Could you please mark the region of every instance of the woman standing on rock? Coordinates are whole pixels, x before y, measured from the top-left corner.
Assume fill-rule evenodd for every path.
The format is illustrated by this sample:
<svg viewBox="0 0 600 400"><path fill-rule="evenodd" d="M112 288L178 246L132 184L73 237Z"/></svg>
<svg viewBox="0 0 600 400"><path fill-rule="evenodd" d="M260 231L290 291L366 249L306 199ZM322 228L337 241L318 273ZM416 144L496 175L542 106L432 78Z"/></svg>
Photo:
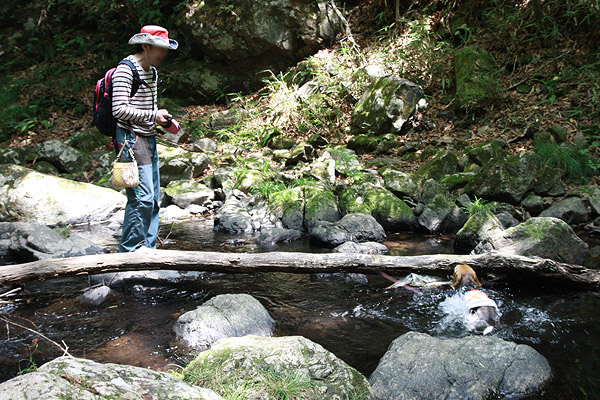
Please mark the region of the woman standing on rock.
<svg viewBox="0 0 600 400"><path fill-rule="evenodd" d="M149 25L143 27L140 33L134 35L127 43L138 45L136 53L126 57L135 67L142 81L137 91L131 95L134 76L132 68L126 64L120 64L115 71L113 77L113 91L112 108L113 116L118 120L114 143L117 151L121 148L126 140L132 148L139 170L139 186L126 189L127 202L122 230L122 235L119 252L134 251L142 247L156 248L159 220L159 197L160 185L156 136L156 124L166 125L171 116L166 109L157 109L157 72L155 68L167 54L169 49L176 50L179 44L168 36L168 30L159 26ZM129 157L124 150L123 157Z"/></svg>

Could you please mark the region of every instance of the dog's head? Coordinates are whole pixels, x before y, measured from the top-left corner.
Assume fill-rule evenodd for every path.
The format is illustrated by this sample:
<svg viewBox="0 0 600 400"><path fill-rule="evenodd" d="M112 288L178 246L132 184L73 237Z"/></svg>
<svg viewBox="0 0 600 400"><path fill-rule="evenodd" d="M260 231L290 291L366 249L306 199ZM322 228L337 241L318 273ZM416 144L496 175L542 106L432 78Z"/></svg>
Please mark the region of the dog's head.
<svg viewBox="0 0 600 400"><path fill-rule="evenodd" d="M455 288L459 288L467 286L478 287L482 286L475 272L469 265L465 264L459 264L454 268L453 279L451 285Z"/></svg>

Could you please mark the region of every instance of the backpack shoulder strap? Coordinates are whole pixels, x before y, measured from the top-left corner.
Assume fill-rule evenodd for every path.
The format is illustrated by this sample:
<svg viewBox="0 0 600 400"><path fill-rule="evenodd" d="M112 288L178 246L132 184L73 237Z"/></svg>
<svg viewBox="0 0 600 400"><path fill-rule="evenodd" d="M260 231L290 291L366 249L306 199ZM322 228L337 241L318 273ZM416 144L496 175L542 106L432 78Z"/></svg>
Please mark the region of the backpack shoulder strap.
<svg viewBox="0 0 600 400"><path fill-rule="evenodd" d="M132 85L130 97L133 97L137 92L141 84L147 84L140 77L139 73L136 67L131 61L127 59L123 59L117 64L119 65L123 64L129 66L132 71L133 77L132 81Z"/></svg>

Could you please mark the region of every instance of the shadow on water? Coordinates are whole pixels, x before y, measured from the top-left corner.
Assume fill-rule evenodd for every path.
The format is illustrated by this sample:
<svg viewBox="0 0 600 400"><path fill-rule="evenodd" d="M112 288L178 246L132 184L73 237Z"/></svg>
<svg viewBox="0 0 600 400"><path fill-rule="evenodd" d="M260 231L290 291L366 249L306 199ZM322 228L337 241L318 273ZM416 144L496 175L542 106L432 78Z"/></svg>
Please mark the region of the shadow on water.
<svg viewBox="0 0 600 400"><path fill-rule="evenodd" d="M449 313L442 304L444 289L429 289L421 296L402 289L386 290L389 282L377 276L369 276L368 285L337 281L315 282L306 274L268 273L242 274L203 273L197 280L174 283L134 281L121 287L98 307L82 305L76 298L89 284L87 278L79 277L27 284L15 304L1 306L13 321L32 326L57 341L63 340L68 344L71 354L100 361L122 363L165 370L184 364L193 358L189 352L175 345L170 328L178 316L197 307L209 298L223 293L247 293L257 298L266 307L277 322L276 335L302 335L322 345L368 377L391 342L404 333L413 330L444 338L454 338L466 335L458 316ZM597 373L600 368L600 318L597 311L600 307L600 296L594 292L561 291L532 282L519 286L491 283L487 280L488 294L497 301L502 311L501 323L492 334L505 339L531 345L547 357L556 376L541 399L594 398L600 390L600 379ZM161 236L167 238L162 248L237 252L286 251L325 252L329 249L311 247L306 240L266 249L256 246L254 236L234 236L212 231L212 220L162 225ZM28 359L35 335L12 327L0 334L0 380L9 379L18 373L19 360ZM451 237L404 234L390 234L386 243L392 255L414 255L452 252ZM41 340L32 356L39 365L61 354L56 348ZM20 367L26 367L29 363L23 360Z"/></svg>

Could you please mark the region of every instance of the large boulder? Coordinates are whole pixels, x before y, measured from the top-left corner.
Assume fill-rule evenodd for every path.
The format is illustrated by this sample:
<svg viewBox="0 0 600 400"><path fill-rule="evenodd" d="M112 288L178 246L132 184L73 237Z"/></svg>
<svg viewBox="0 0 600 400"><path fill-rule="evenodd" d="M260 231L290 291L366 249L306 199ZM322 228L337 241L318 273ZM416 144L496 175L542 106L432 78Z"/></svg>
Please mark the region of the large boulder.
<svg viewBox="0 0 600 400"><path fill-rule="evenodd" d="M0 221L10 221L39 222L47 225L70 224L105 221L109 220L116 212L123 209L127 201L125 196L111 189L104 188L91 184L78 182L39 173L29 169L9 164L0 165Z"/></svg>
<svg viewBox="0 0 600 400"><path fill-rule="evenodd" d="M423 185L422 201L424 205L417 218L419 224L429 232L434 233L457 230L463 225L466 219L465 213L456 205L443 185L432 179L428 179Z"/></svg>
<svg viewBox="0 0 600 400"><path fill-rule="evenodd" d="M370 385L364 376L318 344L300 336L276 337L267 338L250 335L244 337L221 339L208 350L199 354L183 371L184 380L209 386L231 385L240 382L248 383L253 389L253 398L267 400L278 400L282 398L279 394L270 390L268 386L280 385L292 379L296 384L296 391L303 391L297 398L309 400L330 400L369 399L371 392Z"/></svg>
<svg viewBox="0 0 600 400"><path fill-rule="evenodd" d="M370 214L388 231L410 231L415 229L417 225L417 221L410 207L402 200L397 197L388 190L370 183L352 185L341 192L339 198L340 208L343 214L356 213Z"/></svg>
<svg viewBox="0 0 600 400"><path fill-rule="evenodd" d="M50 140L39 144L36 148L39 158L49 162L59 169L61 172L72 173L87 171L91 166L91 161L89 156L82 152L70 146L59 140Z"/></svg>
<svg viewBox="0 0 600 400"><path fill-rule="evenodd" d="M173 326L173 330L178 340L195 349L204 350L210 347L213 343L222 338L250 335L265 336L271 336L275 326L275 322L264 307L254 298L247 294L223 294L212 298L194 310L185 313L179 317Z"/></svg>
<svg viewBox="0 0 600 400"><path fill-rule="evenodd" d="M530 346L518 344L489 336L470 336L459 339L438 339L423 333L408 332L393 341L369 379L372 385L375 400L386 400L467 399L471 400L504 397L512 398L524 396L537 392L551 377L551 369L546 359Z"/></svg>
<svg viewBox="0 0 600 400"><path fill-rule="evenodd" d="M184 209L192 204L203 205L214 200L215 195L214 190L199 182L187 180L177 180L169 183L165 189L165 193L172 201L176 205Z"/></svg>
<svg viewBox="0 0 600 400"><path fill-rule="evenodd" d="M300 239L302 236L302 231L294 229L278 228L272 228L268 229L262 230L257 241L258 244L264 247L269 247L274 245L278 243L288 243Z"/></svg>
<svg viewBox="0 0 600 400"><path fill-rule="evenodd" d="M383 228L371 215L357 213L352 214L347 214L340 220L334 223L326 221L322 221L316 224L309 232L309 238L311 242L332 247L338 246L348 241L361 242L367 242L372 241L377 242L381 242L387 237Z"/></svg>
<svg viewBox="0 0 600 400"><path fill-rule="evenodd" d="M525 256L535 256L552 259L561 262L582 265L588 253L588 245L578 237L570 226L560 219L549 217L534 217L520 224L485 239L473 250L476 255L493 250Z"/></svg>
<svg viewBox="0 0 600 400"><path fill-rule="evenodd" d="M356 131L363 133L371 132L378 134L401 131L404 124L413 114L417 108L419 103L424 96L424 91L420 86L410 81L392 75L378 78L366 88L359 101L355 104L352 115L352 124Z"/></svg>
<svg viewBox="0 0 600 400"><path fill-rule="evenodd" d="M190 152L180 148L170 147L159 144L157 146L159 159L160 181L161 187L166 187L171 181L178 180L189 180L201 176L208 166L210 161L209 157L203 153Z"/></svg>
<svg viewBox="0 0 600 400"><path fill-rule="evenodd" d="M38 223L16 222L0 222L0 255L10 259L14 259L21 262L25 262L50 258L60 258L104 253L104 251L101 247L78 235L65 232L60 232Z"/></svg>
<svg viewBox="0 0 600 400"><path fill-rule="evenodd" d="M227 4L195 0L187 3L177 20L179 30L183 33L194 57L187 60L185 66L177 69L175 92L181 96L189 97L197 101L214 101L224 88L232 92L254 90L264 85L261 79L267 76L264 71L268 69L275 72L282 71L332 42L341 25L339 19L326 0L313 1L305 0L296 1L288 0L280 0L268 2L250 2L242 0L230 0Z"/></svg>
<svg viewBox="0 0 600 400"><path fill-rule="evenodd" d="M519 158L517 157L511 157L503 159L493 159L481 168L465 187L465 192L486 199L507 202L513 204L518 204L527 192L533 187L538 169L535 159L529 155L525 155Z"/></svg>
<svg viewBox="0 0 600 400"><path fill-rule="evenodd" d="M496 69L494 60L492 55L475 45L472 45L456 50L454 56L454 63L456 86L456 91L455 98L458 104L463 107L475 106L492 97L498 92L498 83L495 73Z"/></svg>
<svg viewBox="0 0 600 400"><path fill-rule="evenodd" d="M41 366L37 371L18 376L12 379L0 384L0 399L41 399L48 400L71 399L85 400L104 399L126 399L197 400L224 400L221 396L217 395L214 391L185 383L169 373L153 371L146 368L108 363L104 364L89 360L64 356L57 358Z"/></svg>
<svg viewBox="0 0 600 400"><path fill-rule="evenodd" d="M577 225L587 222L587 210L583 201L578 197L569 197L553 204L538 215L541 217L552 217L561 219L570 225Z"/></svg>

